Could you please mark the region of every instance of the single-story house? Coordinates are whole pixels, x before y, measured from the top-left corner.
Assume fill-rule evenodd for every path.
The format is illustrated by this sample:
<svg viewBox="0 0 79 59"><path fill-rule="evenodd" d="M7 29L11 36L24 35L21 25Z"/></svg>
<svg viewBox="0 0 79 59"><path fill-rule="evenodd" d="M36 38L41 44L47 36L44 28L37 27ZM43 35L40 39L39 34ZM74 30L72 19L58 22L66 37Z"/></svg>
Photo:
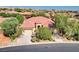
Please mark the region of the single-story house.
<svg viewBox="0 0 79 59"><path fill-rule="evenodd" d="M26 19L31 18L31 16L32 12L20 12L18 13L22 15L26 17L24 18L28 18Z"/></svg>
<svg viewBox="0 0 79 59"><path fill-rule="evenodd" d="M19 12L19 14L24 15L31 15L33 13L31 12Z"/></svg>
<svg viewBox="0 0 79 59"><path fill-rule="evenodd" d="M35 31L35 29L36 29L43 26L44 27L52 28L50 27L52 27L54 23L51 19L41 16L36 16L38 17L32 17L28 19L25 20L22 26L26 32L30 32L31 33L32 31L32 35Z"/></svg>
<svg viewBox="0 0 79 59"><path fill-rule="evenodd" d="M1 10L0 13L6 13L13 14L17 14L18 12L11 10L13 11L5 10L6 11Z"/></svg>

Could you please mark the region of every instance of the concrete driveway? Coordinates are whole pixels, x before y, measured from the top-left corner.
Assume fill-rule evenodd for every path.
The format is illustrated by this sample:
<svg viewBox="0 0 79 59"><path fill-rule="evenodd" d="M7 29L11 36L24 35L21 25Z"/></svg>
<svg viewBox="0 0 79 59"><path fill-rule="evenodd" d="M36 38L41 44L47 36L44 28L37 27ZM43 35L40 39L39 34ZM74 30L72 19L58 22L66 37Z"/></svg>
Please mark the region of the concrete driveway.
<svg viewBox="0 0 79 59"><path fill-rule="evenodd" d="M32 31L30 30L25 30L21 36L16 39L18 41L14 42L17 44L14 45L26 45L31 44L31 39Z"/></svg>
<svg viewBox="0 0 79 59"><path fill-rule="evenodd" d="M23 33L23 39L27 39L25 40L29 43L31 43L32 36L31 38L32 34L32 30L25 30Z"/></svg>

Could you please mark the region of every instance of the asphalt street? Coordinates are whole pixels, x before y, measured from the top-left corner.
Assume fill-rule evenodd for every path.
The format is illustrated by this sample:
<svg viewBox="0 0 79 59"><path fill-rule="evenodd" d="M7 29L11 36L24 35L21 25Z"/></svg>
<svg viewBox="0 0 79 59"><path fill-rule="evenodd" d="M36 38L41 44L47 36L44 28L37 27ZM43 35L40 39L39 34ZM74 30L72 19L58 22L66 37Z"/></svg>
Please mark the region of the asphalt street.
<svg viewBox="0 0 79 59"><path fill-rule="evenodd" d="M72 43L74 44L70 43L54 43L52 44L47 44L33 45L26 45L20 46L10 47L4 48L0 48L0 52L79 52L79 44L77 43Z"/></svg>

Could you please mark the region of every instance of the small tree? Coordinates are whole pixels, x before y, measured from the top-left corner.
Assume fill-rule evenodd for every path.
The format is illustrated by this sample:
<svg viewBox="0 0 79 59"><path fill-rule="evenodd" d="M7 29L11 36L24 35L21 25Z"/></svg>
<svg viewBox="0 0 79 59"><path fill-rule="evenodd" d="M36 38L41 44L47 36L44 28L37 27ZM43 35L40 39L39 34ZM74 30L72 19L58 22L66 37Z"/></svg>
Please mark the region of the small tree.
<svg viewBox="0 0 79 59"><path fill-rule="evenodd" d="M24 20L24 17L22 15L16 14L12 14L6 13L8 14L4 13L0 13L0 16L7 17L13 17L9 19L7 19L1 24L1 28L4 32L4 36L5 35L11 38L11 39L15 39L17 37L21 34L22 34L23 29L20 27L20 24L22 24ZM14 17L15 17L15 18L14 19Z"/></svg>
<svg viewBox="0 0 79 59"><path fill-rule="evenodd" d="M1 25L1 29L3 30L5 35L9 36L14 34L16 32L16 28L18 24L18 20L15 18L10 18L12 19L8 19L4 21Z"/></svg>
<svg viewBox="0 0 79 59"><path fill-rule="evenodd" d="M36 37L43 40L51 40L52 33L48 28L44 27L40 27L36 32Z"/></svg>
<svg viewBox="0 0 79 59"><path fill-rule="evenodd" d="M22 24L24 20L24 17L21 15L17 15L16 17L18 20L20 25L21 24Z"/></svg>
<svg viewBox="0 0 79 59"><path fill-rule="evenodd" d="M57 29L58 29L61 34L65 34L65 31L64 30L67 26L67 21L68 17L62 14L58 15L55 15L55 25Z"/></svg>
<svg viewBox="0 0 79 59"><path fill-rule="evenodd" d="M22 34L22 28L19 28L21 27L17 25L19 25L19 21L15 18L10 18L12 19L8 19L4 21L1 25L1 29L4 31L4 35L8 36L9 37L13 40L21 34Z"/></svg>
<svg viewBox="0 0 79 59"><path fill-rule="evenodd" d="M18 15L20 14L15 14L11 13L13 14L7 13L0 13L0 16L5 17L16 17Z"/></svg>

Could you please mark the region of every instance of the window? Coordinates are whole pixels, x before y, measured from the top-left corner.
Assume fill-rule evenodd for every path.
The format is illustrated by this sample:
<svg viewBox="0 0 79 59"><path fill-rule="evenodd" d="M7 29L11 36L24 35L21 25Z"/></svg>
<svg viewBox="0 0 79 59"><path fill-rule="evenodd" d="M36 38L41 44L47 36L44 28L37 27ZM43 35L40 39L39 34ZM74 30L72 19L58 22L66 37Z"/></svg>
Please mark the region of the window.
<svg viewBox="0 0 79 59"><path fill-rule="evenodd" d="M40 25L38 25L38 28L40 28Z"/></svg>

